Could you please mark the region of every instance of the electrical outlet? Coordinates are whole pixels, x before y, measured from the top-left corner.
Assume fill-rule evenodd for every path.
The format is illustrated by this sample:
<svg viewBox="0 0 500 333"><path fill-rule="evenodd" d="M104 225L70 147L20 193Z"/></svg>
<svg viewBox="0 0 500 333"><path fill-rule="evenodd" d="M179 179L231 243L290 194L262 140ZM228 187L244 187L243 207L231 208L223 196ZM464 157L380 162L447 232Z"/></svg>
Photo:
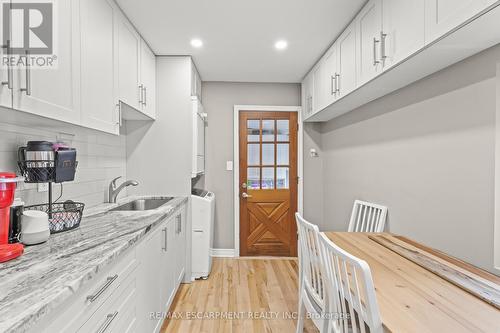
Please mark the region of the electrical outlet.
<svg viewBox="0 0 500 333"><path fill-rule="evenodd" d="M47 183L38 183L38 192L47 192L48 190L49 184Z"/></svg>

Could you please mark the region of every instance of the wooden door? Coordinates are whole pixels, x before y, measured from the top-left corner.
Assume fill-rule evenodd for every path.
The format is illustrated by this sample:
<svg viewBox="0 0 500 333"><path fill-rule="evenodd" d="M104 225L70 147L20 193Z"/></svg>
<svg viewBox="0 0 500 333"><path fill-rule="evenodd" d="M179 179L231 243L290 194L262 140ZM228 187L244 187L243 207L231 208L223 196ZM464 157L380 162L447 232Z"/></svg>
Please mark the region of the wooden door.
<svg viewBox="0 0 500 333"><path fill-rule="evenodd" d="M297 233L294 215L297 209L297 112L260 112L248 111L240 113L239 128L240 162L240 256L297 256Z"/></svg>

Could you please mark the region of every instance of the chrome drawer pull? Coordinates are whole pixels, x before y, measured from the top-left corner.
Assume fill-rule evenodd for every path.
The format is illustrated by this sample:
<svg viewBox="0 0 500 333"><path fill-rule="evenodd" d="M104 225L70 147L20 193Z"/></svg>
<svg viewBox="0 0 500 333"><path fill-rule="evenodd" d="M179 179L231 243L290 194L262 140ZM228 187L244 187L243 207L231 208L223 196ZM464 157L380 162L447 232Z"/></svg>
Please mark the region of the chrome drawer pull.
<svg viewBox="0 0 500 333"><path fill-rule="evenodd" d="M104 333L110 325L112 322L116 317L118 313L118 311L116 311L112 314L108 314L106 318L106 320L103 324L99 329L97 332L98 333Z"/></svg>
<svg viewBox="0 0 500 333"><path fill-rule="evenodd" d="M93 295L89 295L87 298L88 301L93 302L112 284L118 277L118 274L113 275L115 276L109 277L108 276L106 283Z"/></svg>

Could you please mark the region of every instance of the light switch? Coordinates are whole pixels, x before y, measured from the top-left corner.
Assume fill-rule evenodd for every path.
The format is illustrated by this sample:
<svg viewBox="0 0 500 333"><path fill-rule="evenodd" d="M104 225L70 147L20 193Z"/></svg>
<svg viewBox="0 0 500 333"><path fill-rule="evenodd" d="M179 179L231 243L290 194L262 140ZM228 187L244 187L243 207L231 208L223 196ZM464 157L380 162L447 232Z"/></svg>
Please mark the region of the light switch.
<svg viewBox="0 0 500 333"><path fill-rule="evenodd" d="M226 170L228 171L232 171L233 169L233 161L226 161Z"/></svg>

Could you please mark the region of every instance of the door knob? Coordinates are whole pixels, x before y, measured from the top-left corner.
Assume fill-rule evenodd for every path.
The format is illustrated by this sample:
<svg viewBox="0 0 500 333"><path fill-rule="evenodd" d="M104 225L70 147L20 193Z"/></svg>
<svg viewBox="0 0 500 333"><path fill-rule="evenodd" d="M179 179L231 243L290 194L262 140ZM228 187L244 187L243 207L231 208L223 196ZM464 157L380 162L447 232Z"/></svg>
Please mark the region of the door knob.
<svg viewBox="0 0 500 333"><path fill-rule="evenodd" d="M250 195L245 192L243 192L242 195L243 198L250 198L253 196L251 195Z"/></svg>

